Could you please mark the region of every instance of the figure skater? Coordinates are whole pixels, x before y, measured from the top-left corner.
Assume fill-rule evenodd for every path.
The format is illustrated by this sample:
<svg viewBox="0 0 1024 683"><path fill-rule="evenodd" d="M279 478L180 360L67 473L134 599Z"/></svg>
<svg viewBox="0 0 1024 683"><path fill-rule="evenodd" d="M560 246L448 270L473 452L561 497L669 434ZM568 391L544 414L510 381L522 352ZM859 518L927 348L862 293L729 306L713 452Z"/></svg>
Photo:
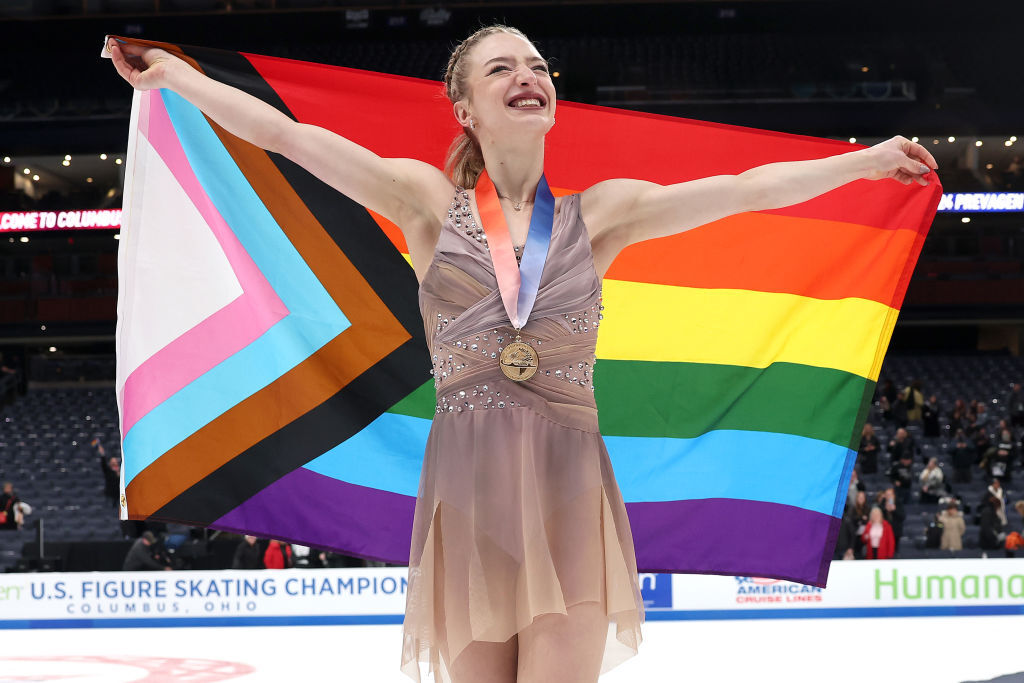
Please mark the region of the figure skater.
<svg viewBox="0 0 1024 683"><path fill-rule="evenodd" d="M630 244L684 231L733 214L796 205L854 180L887 178L924 185L936 162L923 147L898 136L876 146L820 159L767 164L736 175L720 175L669 185L623 178L602 181L577 194L554 198L544 177L545 137L555 123L556 95L547 62L522 32L497 24L476 31L453 50L443 82L462 133L451 143L444 171L420 160L382 157L324 128L298 122L246 93L206 77L164 50L108 41L116 69L135 89L170 88L234 135L292 160L354 201L394 222L403 232L420 287L419 296L438 399L421 474L412 535L401 669L417 681L425 662L438 680L466 683L589 682L638 651L644 614L628 517L599 430L592 380L601 311L601 279L618 253Z"/></svg>

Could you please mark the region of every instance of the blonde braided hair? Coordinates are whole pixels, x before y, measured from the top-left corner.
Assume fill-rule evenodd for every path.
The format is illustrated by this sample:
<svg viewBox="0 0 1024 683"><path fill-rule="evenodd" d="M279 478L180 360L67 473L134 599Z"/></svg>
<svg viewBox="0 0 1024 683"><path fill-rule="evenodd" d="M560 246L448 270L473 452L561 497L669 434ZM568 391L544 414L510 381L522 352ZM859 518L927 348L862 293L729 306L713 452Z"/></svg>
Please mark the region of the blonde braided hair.
<svg viewBox="0 0 1024 683"><path fill-rule="evenodd" d="M449 147L446 156L444 171L455 184L467 188L475 187L476 182L484 167L484 160L479 143L470 130L464 127L462 132L455 137ZM521 37L529 42L527 36L514 27L501 24L493 24L477 30L458 45L451 55L444 76L445 93L452 104L466 96L466 82L468 74L468 65L463 58L477 43L487 36L502 32L513 34Z"/></svg>

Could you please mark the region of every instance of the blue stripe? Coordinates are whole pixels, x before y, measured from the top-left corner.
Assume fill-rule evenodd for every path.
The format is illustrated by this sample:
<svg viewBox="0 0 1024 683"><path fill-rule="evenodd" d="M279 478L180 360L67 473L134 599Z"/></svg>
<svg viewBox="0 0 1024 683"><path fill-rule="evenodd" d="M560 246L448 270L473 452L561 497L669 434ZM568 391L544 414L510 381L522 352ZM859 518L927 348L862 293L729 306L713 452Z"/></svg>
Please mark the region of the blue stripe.
<svg viewBox="0 0 1024 683"><path fill-rule="evenodd" d="M353 484L413 497L417 496L424 451L432 422L423 418L391 413L384 413L365 428L345 441L304 465L305 468L323 475Z"/></svg>
<svg viewBox="0 0 1024 683"><path fill-rule="evenodd" d="M161 88L160 94L192 168L211 200L290 313L252 343L189 384L140 419L124 437L123 448L126 483L172 447L238 403L276 380L351 325L278 225L199 110L174 92Z"/></svg>
<svg viewBox="0 0 1024 683"><path fill-rule="evenodd" d="M837 485L850 457L857 455L849 449L828 442L797 435L741 430L714 430L692 439L604 436L616 478L626 502L653 502L715 498L727 498L783 504L829 515L833 514L840 496L845 500L846 490L838 491Z"/></svg>
<svg viewBox="0 0 1024 683"><path fill-rule="evenodd" d="M632 437L604 437L619 485L626 503L721 498L751 500L788 505L830 515L846 500L846 486L838 486L856 455L853 451L828 442L795 435L737 430L716 430L691 439ZM349 483L416 497L424 449L431 424L430 420L386 412L364 430L306 465L308 469Z"/></svg>
<svg viewBox="0 0 1024 683"><path fill-rule="evenodd" d="M911 617L1024 616L1024 605L961 605L955 606L876 607L725 610L671 610L647 609L645 618L649 621L681 621L811 619L833 619ZM0 620L0 630L29 629L221 627L258 626L341 625L379 625L402 624L405 617L401 614L382 614L378 615L323 615L211 617L85 619L40 619Z"/></svg>

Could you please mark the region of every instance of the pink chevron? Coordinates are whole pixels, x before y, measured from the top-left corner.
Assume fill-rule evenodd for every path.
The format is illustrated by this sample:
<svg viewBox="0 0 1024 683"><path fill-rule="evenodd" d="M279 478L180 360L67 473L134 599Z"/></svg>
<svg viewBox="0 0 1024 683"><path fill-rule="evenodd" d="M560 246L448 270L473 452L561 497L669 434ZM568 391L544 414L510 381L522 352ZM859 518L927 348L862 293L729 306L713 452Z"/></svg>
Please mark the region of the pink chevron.
<svg viewBox="0 0 1024 683"><path fill-rule="evenodd" d="M144 361L125 381L122 434L126 434L137 421L180 389L253 341L290 312L247 253L202 187L189 164L158 90L149 90L143 98L142 114L148 99L149 116L143 118L140 129L180 184L215 236L243 290L232 302L187 331Z"/></svg>

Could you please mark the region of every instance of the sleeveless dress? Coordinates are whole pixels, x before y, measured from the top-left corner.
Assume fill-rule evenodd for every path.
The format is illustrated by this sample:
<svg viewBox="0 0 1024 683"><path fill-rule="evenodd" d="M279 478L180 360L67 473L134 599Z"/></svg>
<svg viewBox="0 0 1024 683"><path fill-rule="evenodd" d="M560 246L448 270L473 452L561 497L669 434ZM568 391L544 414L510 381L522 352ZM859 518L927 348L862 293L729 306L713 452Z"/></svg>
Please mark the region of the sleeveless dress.
<svg viewBox="0 0 1024 683"><path fill-rule="evenodd" d="M644 614L629 521L599 428L593 385L596 340L601 318L601 282L594 267L588 234L579 212L579 195L564 196L554 220L551 242L533 312L520 333L538 351L539 368L531 379L517 383L503 376L497 358L501 348L515 337L498 290L490 253L470 207L468 192L458 187L429 268L420 286L419 300L432 360L437 403L425 453L414 515L403 635L402 672L419 682L421 661L427 663L437 681L451 682L448 667L472 641L505 642L544 613L566 613L566 608L584 601L599 601L610 618L601 674L637 653Z"/></svg>

